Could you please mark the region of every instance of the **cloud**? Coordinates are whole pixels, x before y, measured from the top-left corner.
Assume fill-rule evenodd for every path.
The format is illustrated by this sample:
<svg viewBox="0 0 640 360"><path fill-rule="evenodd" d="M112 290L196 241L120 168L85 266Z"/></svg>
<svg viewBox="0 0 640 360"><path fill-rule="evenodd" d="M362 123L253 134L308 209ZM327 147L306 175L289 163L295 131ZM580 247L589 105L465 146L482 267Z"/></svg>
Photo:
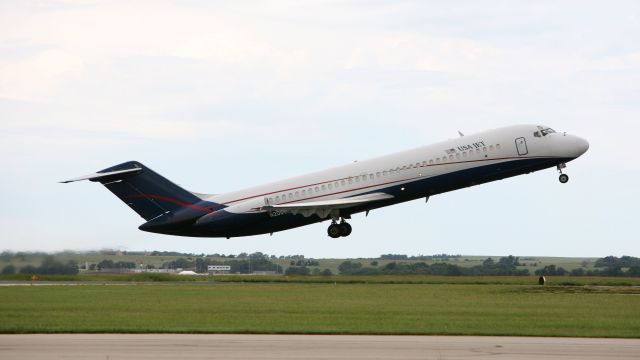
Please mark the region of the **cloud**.
<svg viewBox="0 0 640 360"><path fill-rule="evenodd" d="M164 166L205 191L213 184L228 190L306 171L453 137L458 129L466 133L516 123L538 122L585 136L592 142L592 149L574 170L589 181L567 191L593 194L593 187L608 182L606 174L616 174L632 184L639 175L620 154L633 154L640 113L640 49L636 37L640 32L635 1L604 5L600 2L560 3L546 1L529 3L421 1L383 2L325 2L307 1L222 3L203 1L113 1L1 2L0 16L0 149L5 155L0 161L13 188L22 186L54 203L62 203L54 186L40 176L45 168L51 182L132 157ZM370 235L386 247L383 234L406 225L406 210L389 210L378 228L372 224ZM553 201L555 213L541 211L540 223L553 223L581 201ZM7 208L29 214L25 200L5 195ZM604 195L594 194L592 206L613 209ZM453 219L441 218L435 209L427 215L447 227L456 226ZM313 234L301 229L285 241L286 246L301 246L293 237ZM522 203L535 203L542 209L549 204L527 193ZM555 199L566 196L558 189L546 187L545 196ZM101 208L109 218L120 215L121 204L113 202L114 210ZM406 235L406 248L420 249L414 234ZM539 185L542 177L518 179L531 188ZM502 221L502 217L476 214L479 222ZM617 199L635 194L618 185ZM201 168L206 175L189 173L198 164L213 164ZM501 213L500 204L489 205L487 214ZM440 235L449 244L454 236L444 231ZM466 201L451 197L457 207ZM550 240L546 245L552 250L557 244ZM497 190L487 185L485 194ZM581 215L591 208L580 206Z"/></svg>

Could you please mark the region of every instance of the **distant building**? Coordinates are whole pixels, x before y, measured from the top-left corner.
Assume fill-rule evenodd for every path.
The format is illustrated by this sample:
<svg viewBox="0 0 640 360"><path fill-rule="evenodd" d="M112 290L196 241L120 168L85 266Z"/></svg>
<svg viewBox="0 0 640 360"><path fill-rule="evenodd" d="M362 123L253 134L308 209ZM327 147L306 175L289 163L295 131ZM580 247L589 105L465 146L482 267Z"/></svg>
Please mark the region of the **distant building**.
<svg viewBox="0 0 640 360"><path fill-rule="evenodd" d="M231 267L226 265L208 265L207 269L209 274L229 274Z"/></svg>

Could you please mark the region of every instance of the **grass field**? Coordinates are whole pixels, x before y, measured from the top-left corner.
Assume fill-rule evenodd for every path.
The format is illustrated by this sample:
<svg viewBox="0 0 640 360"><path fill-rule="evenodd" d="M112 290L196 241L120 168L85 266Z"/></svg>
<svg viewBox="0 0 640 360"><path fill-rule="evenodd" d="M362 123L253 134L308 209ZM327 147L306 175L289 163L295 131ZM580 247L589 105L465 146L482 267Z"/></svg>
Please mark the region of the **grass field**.
<svg viewBox="0 0 640 360"><path fill-rule="evenodd" d="M252 283L162 283L133 285L23 286L0 287L0 333L93 333L125 332L140 333L154 332L189 333L305 333L328 334L444 334L601 337L640 337L640 291L637 287L577 286L543 286L504 284L438 284Z"/></svg>
<svg viewBox="0 0 640 360"><path fill-rule="evenodd" d="M350 276L346 275L334 276L287 276L275 275L271 276L255 275L190 276L170 274L140 273L142 274L89 274L67 275L40 275L38 280L48 282L86 282L107 283L114 282L137 283L157 282L180 283L188 282L201 283L311 283L318 284L322 283L333 284L481 284L504 285L533 285L538 283L538 276L451 276L429 275L394 275ZM640 286L640 277L590 277L554 276L547 278L547 285L578 286ZM0 275L0 281L30 281L32 275L26 274L17 274L13 275Z"/></svg>

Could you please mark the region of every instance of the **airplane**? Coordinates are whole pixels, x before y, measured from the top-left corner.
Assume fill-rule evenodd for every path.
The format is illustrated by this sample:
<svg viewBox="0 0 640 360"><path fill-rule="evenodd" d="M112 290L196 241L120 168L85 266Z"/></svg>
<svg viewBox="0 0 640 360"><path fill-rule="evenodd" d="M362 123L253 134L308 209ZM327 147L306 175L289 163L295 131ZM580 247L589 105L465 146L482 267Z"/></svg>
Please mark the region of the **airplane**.
<svg viewBox="0 0 640 360"><path fill-rule="evenodd" d="M190 192L175 184L137 161L130 161L84 176L67 180L62 183L86 180L101 183L142 217L146 222L139 226L140 230L162 234L197 237L235 237L274 233L331 219L326 233L332 238L346 237L352 233L352 226L346 221L354 214L365 212L367 216L371 210L421 198L425 198L451 191L554 167L560 172L560 183L567 183L570 177L562 172L567 163L584 154L590 148L587 140L570 134L556 132L551 127L536 125L514 125L466 136L462 133L455 139L320 171L229 193L212 195Z"/></svg>

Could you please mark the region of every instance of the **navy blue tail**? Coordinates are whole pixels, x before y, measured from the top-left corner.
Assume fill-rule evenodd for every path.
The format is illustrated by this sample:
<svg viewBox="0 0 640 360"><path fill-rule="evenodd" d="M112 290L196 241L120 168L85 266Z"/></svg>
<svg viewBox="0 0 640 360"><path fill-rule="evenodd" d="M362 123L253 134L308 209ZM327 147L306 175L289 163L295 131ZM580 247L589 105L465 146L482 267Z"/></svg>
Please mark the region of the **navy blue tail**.
<svg viewBox="0 0 640 360"><path fill-rule="evenodd" d="M203 200L136 161L129 161L97 172L104 173L138 168L140 171L122 173L93 180L98 181L124 202L143 218L147 221L169 212L176 212L181 209L199 207L197 204Z"/></svg>

